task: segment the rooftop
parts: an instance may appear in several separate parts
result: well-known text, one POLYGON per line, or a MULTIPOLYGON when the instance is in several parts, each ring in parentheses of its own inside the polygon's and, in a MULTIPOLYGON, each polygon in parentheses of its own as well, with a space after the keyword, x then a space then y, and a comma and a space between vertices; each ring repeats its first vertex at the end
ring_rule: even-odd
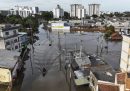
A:
POLYGON ((76 59, 75 57, 75 63, 73 63, 74 67, 78 69, 78 65, 79 67, 79 68, 86 65, 86 66, 91 69, 86 70, 88 69, 86 69, 84 72, 86 71, 87 72, 83 74, 85 74, 87 73, 87 74, 91 71, 95 76, 97 80, 111 82, 115 82, 115 74, 116 74, 115 70, 102 59, 99 57, 95 55, 90 55, 86 56, 82 54, 82 56, 81 58, 78 52, 77 54, 75 54, 76 59), (77 62, 77 66, 76 64, 77 62))
POLYGON ((4 31, 13 30, 11 29, 16 29, 20 28, 20 24, 15 25, 11 24, 1 24, 0 26, 0 30, 4 31))
POLYGON ((91 62, 91 66, 93 67, 101 65, 106 65, 107 63, 103 60, 95 55, 89 55, 89 58, 91 62))
POLYGON ((19 52, 11 51, 0 49, 0 67, 3 68, 13 69, 15 65, 18 60, 18 58, 20 55, 20 53, 19 52))
POLYGON ((110 65, 101 65, 103 66, 92 67, 91 70, 97 79, 98 80, 111 82, 115 82, 115 76, 116 72, 114 71, 110 65))
POLYGON ((99 84, 99 86, 98 90, 101 91, 120 91, 119 88, 119 86, 113 85, 103 84, 99 84))

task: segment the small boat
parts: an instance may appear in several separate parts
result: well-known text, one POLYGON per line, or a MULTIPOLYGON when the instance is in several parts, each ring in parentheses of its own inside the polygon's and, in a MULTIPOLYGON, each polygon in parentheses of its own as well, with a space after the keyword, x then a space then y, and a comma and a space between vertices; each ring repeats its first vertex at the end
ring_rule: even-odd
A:
POLYGON ((44 68, 43 69, 42 73, 43 77, 46 75, 47 70, 44 68))

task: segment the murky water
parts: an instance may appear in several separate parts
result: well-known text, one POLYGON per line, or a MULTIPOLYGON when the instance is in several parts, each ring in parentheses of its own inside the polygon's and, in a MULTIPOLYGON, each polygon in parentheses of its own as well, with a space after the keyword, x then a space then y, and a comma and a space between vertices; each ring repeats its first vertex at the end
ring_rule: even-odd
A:
MULTIPOLYGON (((37 91, 39 88, 39 91, 61 91, 62 88, 67 91, 68 87, 67 89, 66 85, 64 81, 62 81, 66 79, 64 79, 62 74, 58 72, 59 66, 59 62, 56 58, 58 55, 58 46, 57 48, 58 42, 58 36, 55 34, 51 33, 51 34, 52 46, 48 46, 49 42, 47 38, 47 34, 43 29, 39 28, 40 33, 38 34, 39 38, 39 39, 34 45, 34 51, 31 51, 31 55, 30 53, 31 59, 27 60, 25 66, 26 69, 24 73, 24 78, 23 83, 21 89, 21 91, 37 91), (48 71, 47 77, 42 77, 42 75, 41 71, 42 67, 45 67, 48 71), (57 89, 58 85, 61 88, 57 89), (57 81, 55 80, 57 77, 57 81), (54 89, 50 88, 53 87, 54 89), (54 72, 55 74, 52 73, 54 72), (53 84, 50 84, 51 83, 53 84), (53 86, 54 85, 56 86, 53 86)), ((74 48, 80 49, 80 45, 82 45, 84 50, 88 53, 93 54, 97 54, 97 50, 98 49, 99 55, 101 50, 100 46, 102 46, 103 50, 102 55, 101 55, 104 60, 111 65, 115 69, 119 69, 119 65, 121 50, 121 42, 108 42, 101 38, 103 37, 98 37, 102 35, 101 33, 86 33, 82 35, 77 33, 78 34, 65 34, 67 35, 61 34, 60 36, 60 40, 62 49, 76 49, 74 48), (104 47, 108 45, 108 50, 104 47), (97 44, 99 47, 97 48, 97 44), (97 39, 99 38, 99 40, 97 39)))

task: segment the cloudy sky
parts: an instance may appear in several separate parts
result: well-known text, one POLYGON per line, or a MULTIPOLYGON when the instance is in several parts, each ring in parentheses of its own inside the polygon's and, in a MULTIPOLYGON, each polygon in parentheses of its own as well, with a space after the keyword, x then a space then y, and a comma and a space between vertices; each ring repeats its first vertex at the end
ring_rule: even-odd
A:
POLYGON ((101 10, 104 11, 130 11, 130 0, 0 0, 0 9, 8 9, 12 8, 17 5, 20 5, 24 6, 22 5, 31 6, 37 6, 41 9, 39 10, 51 10, 55 7, 56 7, 57 4, 60 4, 63 9, 67 11, 71 10, 70 9, 70 4, 74 4, 76 3, 84 5, 87 10, 88 8, 88 4, 91 3, 97 3, 101 4, 101 10))

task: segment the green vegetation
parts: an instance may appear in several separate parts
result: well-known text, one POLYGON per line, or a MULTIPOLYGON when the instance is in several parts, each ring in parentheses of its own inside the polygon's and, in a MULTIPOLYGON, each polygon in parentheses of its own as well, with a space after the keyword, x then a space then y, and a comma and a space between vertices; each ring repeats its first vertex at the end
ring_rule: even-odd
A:
POLYGON ((53 12, 51 11, 43 11, 41 15, 40 14, 40 18, 44 19, 44 20, 48 21, 53 19, 53 12))
POLYGON ((33 16, 29 16, 25 18, 22 17, 18 15, 12 15, 6 16, 0 15, 0 24, 4 23, 7 24, 21 24, 22 27, 20 27, 22 28, 18 30, 21 31, 27 32, 27 28, 32 28, 33 31, 36 32, 39 30, 37 29, 39 25, 38 20, 38 19, 37 15, 33 16))
POLYGON ((115 34, 115 30, 114 26, 110 25, 112 26, 105 26, 105 31, 106 29, 105 36, 104 36, 107 40, 114 32, 115 34))
POLYGON ((0 24, 5 22, 5 20, 6 16, 0 14, 0 24))
POLYGON ((130 12, 113 12, 115 13, 105 14, 107 13, 102 14, 103 16, 114 17, 114 16, 117 17, 130 17, 130 12))
POLYGON ((64 12, 64 17, 62 18, 66 19, 70 19, 70 13, 69 13, 65 11, 64 12))
POLYGON ((23 21, 21 16, 17 15, 9 15, 11 16, 7 16, 6 19, 5 17, 6 23, 15 24, 22 24, 23 21))
POLYGON ((93 18, 97 18, 99 16, 97 15, 92 15, 93 18))

